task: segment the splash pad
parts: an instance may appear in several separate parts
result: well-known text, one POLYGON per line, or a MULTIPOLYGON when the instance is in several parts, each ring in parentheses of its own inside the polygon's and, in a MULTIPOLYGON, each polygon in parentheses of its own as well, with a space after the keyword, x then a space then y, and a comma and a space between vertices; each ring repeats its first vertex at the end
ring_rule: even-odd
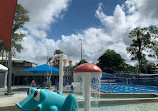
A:
POLYGON ((15 105, 17 106, 24 111, 78 111, 78 106, 77 101, 74 95, 72 94, 70 94, 66 97, 63 96, 61 92, 56 93, 47 89, 41 89, 31 88, 28 92, 28 97, 26 98, 20 102, 15 105))
POLYGON ((90 63, 86 63, 84 64, 83 64, 75 68, 73 72, 74 72, 73 77, 74 75, 74 87, 75 93, 81 93, 82 96, 83 94, 84 99, 85 111, 90 111, 91 109, 91 103, 90 99, 91 95, 91 91, 94 91, 95 92, 95 96, 98 97, 99 97, 100 91, 100 79, 102 75, 102 70, 97 66, 90 63), (91 88, 92 87, 94 88, 91 88))

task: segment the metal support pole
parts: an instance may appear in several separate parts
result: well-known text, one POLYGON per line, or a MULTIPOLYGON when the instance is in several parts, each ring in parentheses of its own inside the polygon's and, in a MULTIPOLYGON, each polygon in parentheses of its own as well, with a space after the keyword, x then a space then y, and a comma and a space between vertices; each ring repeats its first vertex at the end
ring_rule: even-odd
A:
POLYGON ((7 86, 7 93, 4 94, 6 95, 13 95, 15 93, 11 93, 11 89, 12 79, 12 52, 10 50, 8 57, 8 69, 9 69, 8 73, 7 86))
POLYGON ((81 42, 81 65, 82 63, 82 43, 83 39, 79 39, 81 42))
POLYGON ((81 65, 82 63, 82 39, 81 41, 81 65))

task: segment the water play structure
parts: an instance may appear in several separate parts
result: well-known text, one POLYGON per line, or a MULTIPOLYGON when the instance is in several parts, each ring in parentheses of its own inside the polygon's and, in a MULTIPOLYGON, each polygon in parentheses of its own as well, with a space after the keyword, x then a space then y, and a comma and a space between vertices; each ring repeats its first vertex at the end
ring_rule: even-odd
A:
POLYGON ((90 99, 91 95, 91 88, 94 84, 95 86, 95 87, 94 91, 98 91, 97 94, 97 96, 100 92, 99 93, 100 89, 99 91, 100 87, 100 79, 102 75, 102 70, 97 66, 93 64, 89 63, 85 63, 85 64, 80 65, 74 69, 74 76, 73 74, 74 78, 74 86, 76 91, 79 92, 83 92, 84 100, 84 106, 85 104, 84 108, 86 108, 83 110, 87 111, 91 111, 91 103, 90 99))
POLYGON ((62 54, 57 54, 52 57, 54 58, 59 57, 59 92, 62 92, 63 90, 63 73, 64 75, 63 70, 63 60, 66 55, 62 54))
POLYGON ((47 89, 41 89, 31 88, 28 92, 28 97, 23 100, 15 105, 18 106, 21 110, 26 111, 78 111, 78 107, 77 100, 76 100, 74 95, 72 94, 70 94, 66 97, 65 98, 61 92, 56 93, 47 89))

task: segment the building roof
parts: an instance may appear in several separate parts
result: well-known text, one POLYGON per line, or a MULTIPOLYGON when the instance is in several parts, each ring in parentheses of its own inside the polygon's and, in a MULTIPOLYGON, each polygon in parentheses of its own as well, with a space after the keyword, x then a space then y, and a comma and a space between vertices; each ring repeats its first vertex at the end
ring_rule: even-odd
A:
MULTIPOLYGON (((19 59, 12 57, 12 61, 19 62, 23 62, 24 60, 19 59)), ((3 60, 6 60, 6 57, 4 55, 3 60)), ((0 55, 0 60, 1 62, 2 58, 0 55)), ((7 59, 8 59, 8 58, 7 57, 7 59)))
POLYGON ((1 64, 0 65, 0 70, 7 71, 9 69, 1 64))
MULTIPOLYGON (((12 61, 19 63, 27 62, 35 64, 36 63, 30 62, 26 60, 19 59, 12 57, 12 61)), ((6 56, 4 56, 3 58, 4 62, 6 60, 6 56)), ((0 61, 2 61, 2 56, 0 56, 0 61)), ((8 58, 7 59, 8 61, 8 58)))

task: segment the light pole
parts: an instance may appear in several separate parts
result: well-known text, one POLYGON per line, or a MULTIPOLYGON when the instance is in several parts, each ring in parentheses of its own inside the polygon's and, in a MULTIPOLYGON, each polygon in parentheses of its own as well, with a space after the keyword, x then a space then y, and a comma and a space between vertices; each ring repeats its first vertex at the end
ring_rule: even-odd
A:
POLYGON ((79 39, 81 42, 81 65, 82 63, 82 41, 85 41, 83 39, 79 39))

